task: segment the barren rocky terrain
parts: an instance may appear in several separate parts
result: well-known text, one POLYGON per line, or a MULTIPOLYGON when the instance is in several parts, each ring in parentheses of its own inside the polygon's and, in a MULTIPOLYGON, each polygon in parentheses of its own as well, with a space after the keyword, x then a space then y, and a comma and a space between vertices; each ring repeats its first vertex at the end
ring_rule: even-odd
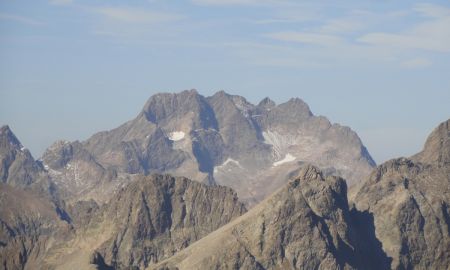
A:
POLYGON ((0 129, 0 269, 353 269, 449 269, 450 262, 450 120, 443 122, 431 132, 421 152, 409 158, 395 158, 376 167, 356 134, 348 128, 329 123, 324 117, 314 116, 305 103, 296 98, 278 106, 268 98, 253 106, 242 98, 221 92, 206 98, 191 90, 177 94, 161 94, 151 97, 138 117, 116 129, 96 134, 84 142, 57 142, 48 149, 40 160, 36 160, 6 125, 0 129))

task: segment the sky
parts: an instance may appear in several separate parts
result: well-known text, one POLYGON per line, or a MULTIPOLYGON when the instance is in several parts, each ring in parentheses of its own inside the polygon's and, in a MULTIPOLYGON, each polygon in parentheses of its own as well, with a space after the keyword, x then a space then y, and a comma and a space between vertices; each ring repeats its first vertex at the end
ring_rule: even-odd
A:
POLYGON ((194 88, 207 97, 220 90, 240 95, 255 103, 267 96, 279 103, 298 96, 308 103, 314 114, 327 116, 331 121, 349 126, 357 132, 377 163, 396 157, 412 155, 422 149, 424 141, 433 128, 450 117, 450 1, 435 1, 351 0, 347 1, 265 0, 158 0, 136 1, 54 0, 0 0, 0 125, 7 124, 37 159, 56 139, 84 140, 96 132, 111 129, 135 117, 151 95, 160 92, 177 92, 194 88))

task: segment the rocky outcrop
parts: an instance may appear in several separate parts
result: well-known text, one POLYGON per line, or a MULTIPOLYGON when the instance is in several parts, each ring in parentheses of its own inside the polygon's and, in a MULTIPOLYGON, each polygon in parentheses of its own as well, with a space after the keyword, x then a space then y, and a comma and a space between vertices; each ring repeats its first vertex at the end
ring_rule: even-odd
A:
POLYGON ((245 212, 245 207, 238 201, 237 196, 231 189, 224 187, 208 187, 184 178, 175 178, 168 175, 156 175, 149 177, 145 177, 133 183, 119 194, 105 207, 100 215, 102 219, 112 219, 117 229, 113 236, 98 249, 106 263, 119 268, 131 266, 145 267, 170 256, 232 220, 245 212))
POLYGON ((47 249, 55 239, 64 239, 65 234, 70 234, 71 226, 69 217, 64 209, 64 203, 60 200, 58 190, 41 164, 33 158, 29 151, 23 146, 8 126, 2 126, 0 130, 0 233, 0 265, 5 269, 37 269, 47 249))
POLYGON ((68 221, 63 219, 61 211, 55 204, 46 198, 38 195, 29 190, 24 190, 20 188, 2 184, 0 184, 0 262, 2 269, 40 269, 42 262, 48 248, 56 241, 64 241, 66 236, 70 235, 71 227, 68 221))
POLYGON ((428 138, 423 151, 410 159, 404 158, 391 160, 381 165, 375 170, 357 193, 354 200, 357 209, 371 214, 374 218, 375 234, 381 243, 384 251, 392 260, 391 269, 446 269, 450 264, 450 220, 449 216, 450 194, 450 168, 447 157, 450 152, 449 135, 449 120, 438 126, 428 138))
POLYGON ((358 262, 354 255, 356 240, 349 226, 352 222, 346 198, 347 187, 345 181, 341 178, 330 176, 325 177, 316 167, 306 166, 299 173, 297 177, 276 193, 239 218, 209 235, 167 260, 149 269, 350 269, 358 267, 358 262))
POLYGON ((423 163, 427 164, 431 164, 443 166, 450 166, 450 119, 438 125, 429 136, 426 141, 423 151, 412 157, 413 160, 423 163))
POLYGON ((162 93, 152 96, 136 118, 112 130, 97 133, 84 142, 59 142, 48 149, 41 159, 59 187, 67 191, 68 198, 83 200, 93 199, 102 204, 111 194, 130 181, 130 175, 134 174, 169 173, 173 175, 182 176, 201 182, 232 187, 242 199, 252 206, 276 190, 287 182, 289 173, 306 163, 315 164, 329 174, 343 175, 351 185, 367 175, 375 164, 355 132, 346 127, 331 123, 324 117, 313 115, 307 104, 297 97, 279 105, 267 98, 255 106, 241 96, 231 95, 221 91, 210 97, 204 97, 193 90, 176 93, 162 93))
POLYGON ((0 182, 12 186, 25 187, 29 187, 46 177, 44 170, 39 163, 35 161, 28 149, 23 146, 8 126, 4 126, 0 128, 0 182))
POLYGON ((8 186, 15 187, 26 190, 36 195, 47 199, 51 201, 60 208, 63 208, 60 191, 40 162, 35 160, 28 149, 24 147, 12 131, 7 125, 0 128, 0 183, 8 186))
POLYGON ((111 195, 121 187, 132 180, 133 176, 129 174, 120 174, 115 167, 106 168, 99 164, 93 155, 79 142, 57 141, 46 150, 41 160, 47 173, 63 195, 64 199, 70 204, 80 201, 88 201, 93 199, 100 204, 104 203, 110 199, 111 195))
MULTIPOLYGON (((128 269, 134 267, 142 269, 170 256, 236 218, 246 211, 244 205, 238 201, 236 193, 229 188, 217 186, 208 186, 180 177, 174 177, 167 175, 154 175, 141 177, 122 190, 106 204, 97 209, 94 202, 85 202, 77 207, 78 217, 85 217, 87 224, 79 226, 75 237, 66 244, 52 250, 47 256, 47 268, 70 269, 75 261, 82 268, 94 264, 103 269, 128 269), (56 254, 60 254, 58 259, 54 259, 56 254)), ((70 213, 76 212, 72 209, 70 213)))

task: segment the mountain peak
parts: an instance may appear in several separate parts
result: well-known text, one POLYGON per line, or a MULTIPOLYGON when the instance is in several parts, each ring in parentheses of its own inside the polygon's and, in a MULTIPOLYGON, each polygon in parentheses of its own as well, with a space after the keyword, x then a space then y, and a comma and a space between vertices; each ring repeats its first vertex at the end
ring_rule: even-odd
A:
POLYGON ((321 171, 315 166, 309 164, 302 168, 294 179, 310 180, 323 179, 323 176, 321 171))
POLYGON ((17 138, 8 125, 5 125, 0 128, 0 148, 3 148, 12 146, 15 148, 22 149, 23 147, 19 140, 17 138))
POLYGON ((413 159, 424 163, 428 163, 449 164, 450 162, 450 119, 443 122, 436 127, 428 137, 425 143, 423 151, 413 157, 413 159))
POLYGON ((276 106, 276 103, 268 97, 265 97, 264 99, 259 102, 257 106, 261 108, 268 109, 270 109, 276 106))
POLYGON ((215 93, 210 97, 209 98, 222 100, 223 99, 230 99, 234 96, 228 93, 224 90, 221 90, 215 93))
MULTIPOLYGON (((228 94, 224 91, 216 92, 213 96, 205 97, 194 90, 186 90, 178 93, 164 93, 156 94, 149 98, 142 112, 134 119, 110 131, 97 133, 86 141, 75 145, 58 144, 58 147, 50 147, 41 160, 54 171, 61 172, 61 182, 70 182, 66 176, 74 174, 73 166, 81 162, 84 166, 83 173, 78 174, 83 184, 75 193, 76 188, 70 190, 71 194, 85 191, 84 185, 89 185, 109 170, 120 173, 169 173, 180 176, 186 176, 198 181, 218 184, 231 187, 237 191, 241 199, 249 204, 258 202, 289 180, 290 172, 298 169, 300 164, 312 163, 328 173, 332 171, 348 180, 350 185, 357 182, 370 172, 374 164, 367 153, 363 151, 362 143, 354 132, 347 128, 333 125, 323 117, 316 117, 312 115, 307 104, 300 98, 294 98, 278 106, 270 98, 264 98, 257 107, 241 96, 228 94), (272 179, 274 174, 280 174, 280 178, 272 179), (235 181, 243 178, 247 181, 235 181), (259 106, 265 106, 271 110, 259 106)), ((90 191, 84 194, 95 194, 90 191)))
POLYGON ((176 115, 174 114, 184 115, 190 112, 198 111, 203 98, 194 88, 190 90, 185 90, 181 92, 177 93, 159 93, 151 96, 146 103, 143 108, 142 112, 150 122, 157 123, 167 118, 176 115))
POLYGON ((290 117, 299 118, 307 118, 313 116, 313 115, 307 103, 305 103, 302 99, 298 98, 291 98, 291 99, 284 103, 279 105, 278 107, 283 108, 284 111, 289 112, 290 117))
POLYGON ((2 134, 4 132, 10 131, 10 127, 8 125, 4 125, 0 127, 0 134, 2 134))
POLYGON ((0 128, 0 183, 5 183, 14 186, 28 186, 37 181, 39 177, 39 174, 42 170, 41 166, 35 161, 31 154, 20 142, 9 127, 6 125, 0 128))

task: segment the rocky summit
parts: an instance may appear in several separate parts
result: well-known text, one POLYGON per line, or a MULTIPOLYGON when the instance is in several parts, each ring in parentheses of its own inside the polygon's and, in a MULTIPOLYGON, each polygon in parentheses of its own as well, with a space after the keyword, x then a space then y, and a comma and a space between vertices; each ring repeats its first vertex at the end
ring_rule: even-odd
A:
POLYGON ((56 142, 44 154, 41 160, 59 187, 67 192, 69 200, 93 199, 99 202, 105 201, 110 195, 132 179, 134 174, 168 173, 178 176, 184 176, 203 183, 225 185, 236 190, 240 199, 250 205, 257 203, 286 183, 291 173, 306 163, 311 163, 321 168, 325 173, 343 176, 351 185, 369 174, 375 164, 356 133, 349 128, 330 123, 325 117, 313 115, 307 104, 300 99, 295 98, 278 105, 267 97, 257 105, 253 105, 241 96, 231 95, 221 91, 209 97, 202 96, 193 90, 176 93, 163 93, 152 96, 136 118, 112 130, 97 133, 84 142, 56 142))
POLYGON ((358 192, 354 200, 356 208, 360 211, 365 211, 374 217, 375 234, 381 243, 385 252, 392 260, 392 269, 447 269, 450 265, 450 212, 449 208, 450 200, 450 164, 448 159, 450 151, 450 119, 436 128, 427 139, 423 151, 409 159, 405 158, 393 159, 381 165, 375 169, 358 192))
POLYGON ((47 175, 41 164, 34 159, 28 149, 23 146, 8 126, 4 126, 0 128, 0 182, 11 186, 24 187, 29 187, 34 186, 37 182, 44 181, 47 175))

